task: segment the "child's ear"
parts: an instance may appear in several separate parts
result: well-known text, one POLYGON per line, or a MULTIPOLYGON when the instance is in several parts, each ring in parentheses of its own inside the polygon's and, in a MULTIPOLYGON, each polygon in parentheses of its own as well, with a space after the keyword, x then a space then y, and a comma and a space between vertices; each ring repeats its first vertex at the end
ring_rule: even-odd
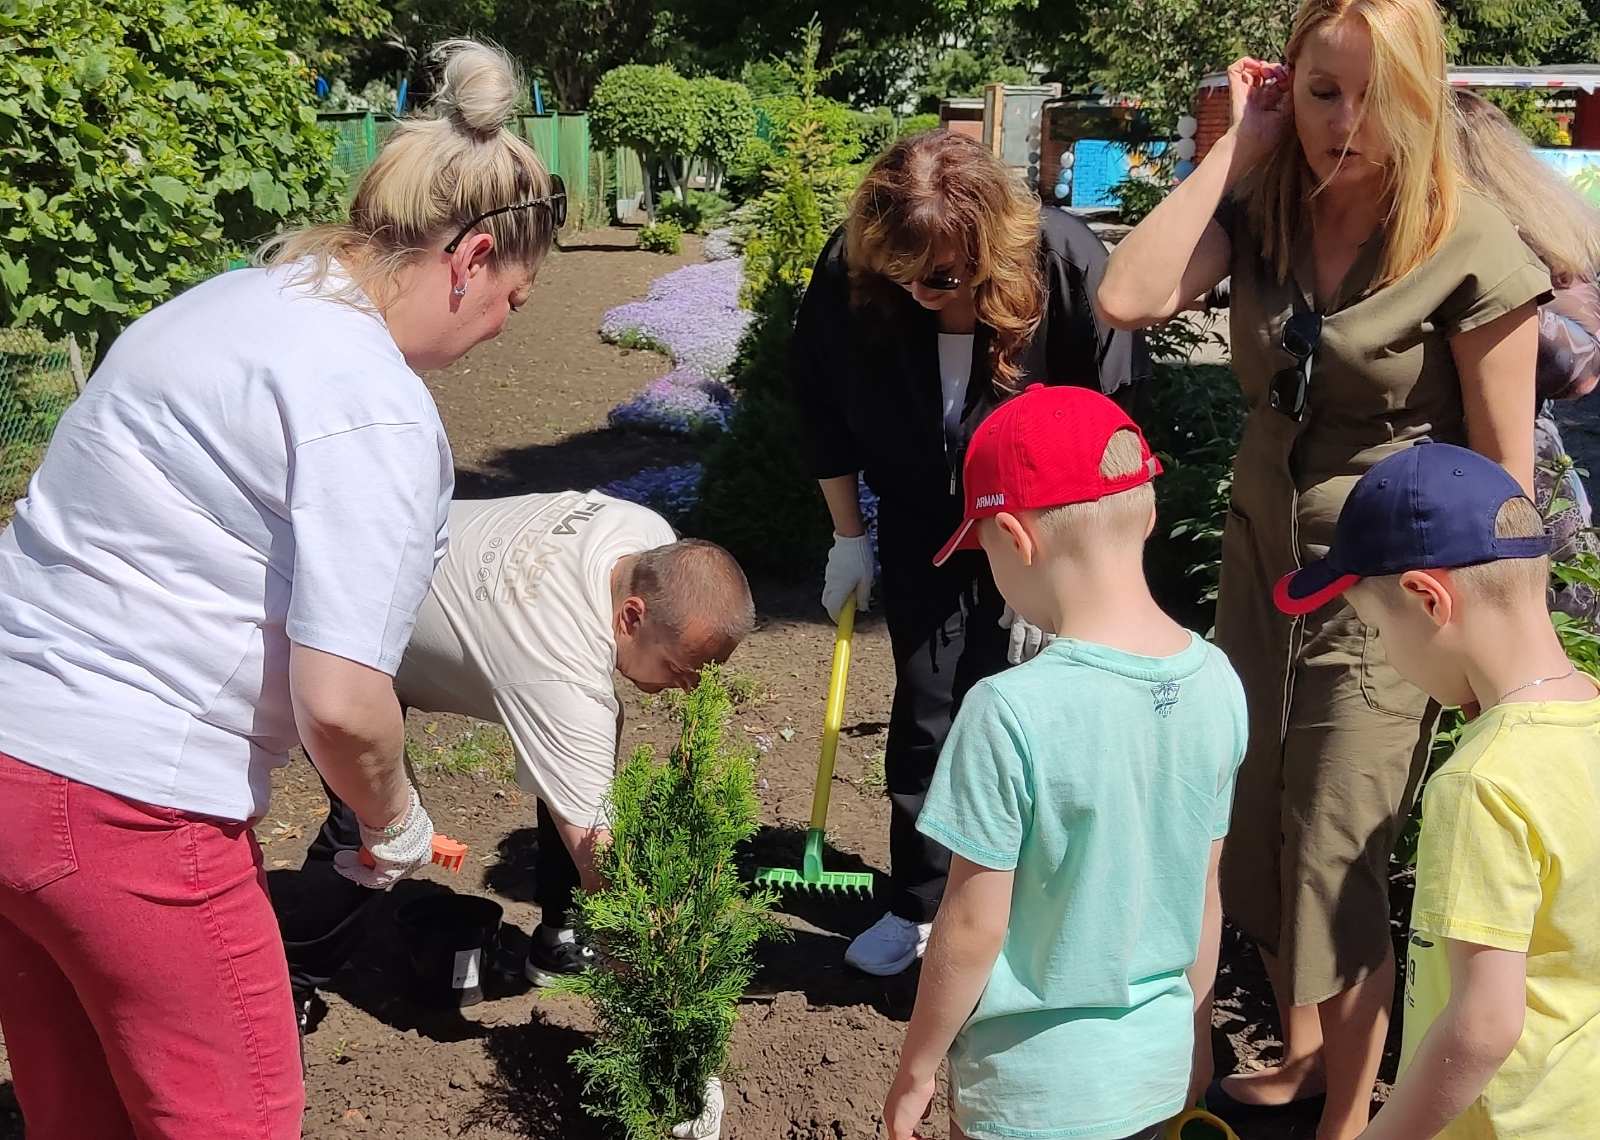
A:
POLYGON ((1418 606, 1437 627, 1442 627, 1450 621, 1454 612, 1455 598, 1448 586, 1448 571, 1437 573, 1417 570, 1402 574, 1399 581, 1405 597, 1410 604, 1418 606))
POLYGON ((1034 535, 1021 519, 1009 513, 1003 512, 995 517, 995 522, 1012 546, 1018 558, 1024 565, 1031 566, 1037 557, 1038 549, 1034 535))

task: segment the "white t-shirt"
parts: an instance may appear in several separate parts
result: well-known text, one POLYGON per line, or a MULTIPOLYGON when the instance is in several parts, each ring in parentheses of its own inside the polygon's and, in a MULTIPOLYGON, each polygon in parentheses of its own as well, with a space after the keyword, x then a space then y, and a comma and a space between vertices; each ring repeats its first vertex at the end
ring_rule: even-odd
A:
POLYGON ((942 396, 943 420, 947 436, 954 437, 958 435, 964 411, 973 358, 974 334, 938 333, 938 351, 942 396))
POLYGON ((131 799, 232 820, 256 819, 267 811, 270 773, 297 741, 286 670, 291 641, 392 673, 397 668, 443 544, 454 463, 433 400, 377 316, 288 284, 284 270, 234 271, 201 284, 137 321, 120 337, 60 425, 0 550, 0 753, 131 799))
POLYGON ((402 702, 429 711, 454 712, 504 724, 517 754, 519 786, 542 799, 558 818, 584 827, 603 822, 603 807, 615 770, 619 705, 615 695, 612 572, 620 558, 672 543, 676 537, 666 521, 647 508, 594 492, 573 491, 451 504, 451 545, 435 576, 395 683, 402 702))

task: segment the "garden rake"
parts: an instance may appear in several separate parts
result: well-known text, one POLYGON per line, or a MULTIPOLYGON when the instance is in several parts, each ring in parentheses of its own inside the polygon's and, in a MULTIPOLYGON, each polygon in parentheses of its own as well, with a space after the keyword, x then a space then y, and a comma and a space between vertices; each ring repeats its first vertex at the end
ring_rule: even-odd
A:
POLYGON ((843 716, 856 606, 854 596, 846 600, 838 620, 827 699, 823 734, 810 819, 801 868, 760 868, 754 878, 757 884, 783 889, 841 893, 871 897, 874 879, 870 872, 828 871, 824 869, 825 827, 838 742, 843 716))

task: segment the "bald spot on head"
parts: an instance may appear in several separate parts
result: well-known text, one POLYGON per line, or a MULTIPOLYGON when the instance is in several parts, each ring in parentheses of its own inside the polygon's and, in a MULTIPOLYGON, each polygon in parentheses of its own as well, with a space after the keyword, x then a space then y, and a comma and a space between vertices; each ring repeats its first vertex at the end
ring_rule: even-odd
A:
POLYGON ((709 660, 724 660, 753 629, 755 622, 754 604, 747 578, 733 556, 717 544, 698 539, 685 539, 635 555, 630 571, 629 592, 645 602, 645 621, 656 630, 654 635, 688 653, 709 660))

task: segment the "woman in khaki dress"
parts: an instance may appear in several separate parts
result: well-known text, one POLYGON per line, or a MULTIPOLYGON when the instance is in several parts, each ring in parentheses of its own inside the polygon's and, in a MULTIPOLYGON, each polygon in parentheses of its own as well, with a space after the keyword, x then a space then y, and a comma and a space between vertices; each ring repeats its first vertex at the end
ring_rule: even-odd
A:
POLYGON ((1231 273, 1232 361, 1249 407, 1225 533, 1217 638, 1246 684, 1252 741, 1239 781, 1223 869, 1224 908, 1263 949, 1287 1039, 1283 1065, 1230 1078, 1215 1100, 1268 1108, 1327 1092, 1317 1140, 1352 1140, 1362 1131, 1388 1025, 1395 969, 1388 927, 1387 862, 1423 770, 1436 710, 1387 665, 1377 640, 1346 605, 1294 620, 1277 614, 1270 592, 1280 576, 1326 551, 1342 501, 1361 473, 1389 454, 1424 438, 1462 443, 1496 459, 1531 490, 1537 304, 1549 294, 1550 278, 1496 207, 1465 189, 1456 167, 1440 17, 1431 0, 1304 0, 1281 65, 1242 59, 1229 70, 1235 124, 1198 167, 1113 253, 1098 299, 1108 319, 1131 329, 1165 321, 1231 273))

